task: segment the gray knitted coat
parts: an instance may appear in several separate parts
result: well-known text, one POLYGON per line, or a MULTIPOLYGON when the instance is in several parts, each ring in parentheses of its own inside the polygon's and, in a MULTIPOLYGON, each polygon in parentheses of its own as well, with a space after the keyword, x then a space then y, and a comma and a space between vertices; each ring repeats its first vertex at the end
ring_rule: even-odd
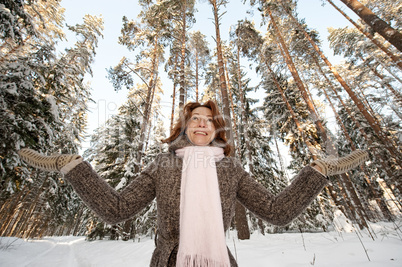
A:
MULTIPOLYGON (((121 222, 130 218, 147 206, 156 197, 157 209, 157 218, 158 236, 155 249, 149 266, 156 267, 175 266, 179 237, 180 190, 182 166, 182 158, 175 156, 174 150, 190 145, 185 139, 181 139, 169 147, 170 152, 161 154, 128 185, 121 192, 117 192, 98 176, 87 162, 82 162, 69 172, 65 176, 84 202, 107 223, 114 224, 121 222)), ((226 157, 216 164, 222 207, 224 227, 225 231, 229 228, 232 219, 234 215, 236 200, 256 215, 268 222, 277 225, 286 225, 299 215, 314 199, 328 182, 326 178, 309 166, 302 169, 289 186, 282 192, 276 196, 272 195, 269 191, 251 177, 234 158, 226 157)), ((232 267, 237 265, 229 250, 232 267)))

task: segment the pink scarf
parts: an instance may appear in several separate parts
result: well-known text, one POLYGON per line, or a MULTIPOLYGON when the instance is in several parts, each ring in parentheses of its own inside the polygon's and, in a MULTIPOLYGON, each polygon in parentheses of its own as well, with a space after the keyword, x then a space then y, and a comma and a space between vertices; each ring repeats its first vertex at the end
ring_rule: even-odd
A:
POLYGON ((200 266, 217 267, 230 267, 230 263, 226 245, 219 188, 215 162, 224 158, 223 149, 218 147, 198 146, 191 146, 176 150, 176 155, 183 158, 180 204, 180 232, 179 247, 177 258, 176 267, 196 267, 200 266))

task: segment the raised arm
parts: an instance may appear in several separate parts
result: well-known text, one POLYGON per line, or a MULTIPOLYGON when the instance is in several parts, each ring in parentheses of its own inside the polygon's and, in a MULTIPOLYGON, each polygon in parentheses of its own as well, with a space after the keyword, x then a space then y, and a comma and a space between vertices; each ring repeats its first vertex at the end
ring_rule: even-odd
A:
POLYGON ((246 208, 264 220, 270 223, 281 226, 289 223, 303 212, 307 208, 328 182, 327 178, 309 166, 303 169, 294 179, 292 183, 276 196, 271 193, 262 185, 257 182, 246 172, 242 173, 238 186, 237 198, 246 208))
POLYGON ((128 185, 122 191, 118 192, 108 184, 105 180, 98 176, 89 163, 83 162, 81 156, 77 155, 61 155, 47 156, 40 154, 33 150, 29 149, 23 149, 19 151, 20 157, 30 165, 37 168, 47 171, 63 172, 65 175, 66 180, 70 182, 75 190, 83 201, 99 216, 106 222, 112 224, 118 223, 132 217, 148 205, 155 197, 155 185, 153 177, 157 164, 153 163, 149 166, 128 185))
POLYGON ((107 223, 114 224, 121 222, 130 218, 147 206, 155 197, 155 188, 154 181, 149 172, 145 170, 120 192, 118 192, 108 184, 104 179, 100 178, 87 162, 82 162, 66 174, 65 177, 71 184, 84 203, 107 223))
POLYGON ((276 196, 272 195, 268 190, 251 178, 249 174, 243 171, 239 180, 237 196, 238 200, 247 208, 258 216, 270 223, 278 225, 285 225, 289 223, 304 211, 321 191, 328 182, 327 176, 335 175, 347 172, 351 169, 356 167, 369 159, 368 152, 363 150, 355 150, 349 155, 339 158, 330 157, 313 161, 312 166, 304 167, 299 174, 294 179, 291 184, 276 196))

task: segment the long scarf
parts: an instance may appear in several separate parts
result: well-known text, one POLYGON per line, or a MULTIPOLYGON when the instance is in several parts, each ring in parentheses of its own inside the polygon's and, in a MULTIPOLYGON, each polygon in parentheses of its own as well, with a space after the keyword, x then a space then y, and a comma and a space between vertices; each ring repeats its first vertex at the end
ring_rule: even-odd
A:
POLYGON ((179 247, 177 257, 176 267, 229 267, 230 263, 226 245, 219 188, 215 162, 224 158, 223 149, 218 147, 198 146, 191 146, 176 150, 176 155, 183 158, 180 204, 180 230, 179 247))

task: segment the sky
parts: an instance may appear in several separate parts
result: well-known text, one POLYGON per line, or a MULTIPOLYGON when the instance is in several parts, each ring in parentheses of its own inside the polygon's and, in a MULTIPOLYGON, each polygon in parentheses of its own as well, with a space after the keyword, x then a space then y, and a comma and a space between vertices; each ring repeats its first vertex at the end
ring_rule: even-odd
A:
MULTIPOLYGON (((126 48, 117 43, 122 24, 122 17, 126 16, 130 19, 137 19, 140 9, 135 0, 114 0, 112 5, 110 1, 102 0, 65 0, 60 3, 65 9, 65 19, 67 24, 72 25, 82 23, 82 19, 85 14, 100 16, 104 17, 104 38, 99 41, 95 61, 92 66, 93 76, 87 76, 87 80, 92 88, 92 98, 96 102, 90 105, 88 117, 88 135, 92 134, 94 130, 101 125, 109 118, 116 113, 119 106, 126 101, 127 91, 123 90, 116 92, 107 78, 107 69, 116 65, 123 56, 133 56, 126 48)), ((338 63, 342 58, 333 56, 329 48, 327 40, 327 27, 342 28, 351 24, 329 4, 323 5, 321 0, 299 0, 298 9, 299 17, 305 19, 310 28, 317 30, 320 34, 323 50, 332 63, 338 63)), ((250 20, 254 20, 258 23, 260 15, 256 12, 253 17, 246 13, 252 9, 247 5, 242 5, 240 1, 231 1, 224 10, 227 13, 223 15, 221 29, 222 40, 229 40, 229 32, 230 26, 235 25, 238 20, 248 17, 250 20)), ((208 1, 204 0, 197 4, 196 22, 190 30, 199 30, 206 36, 211 48, 214 44, 214 30, 212 9, 208 1)), ((172 88, 171 81, 162 75, 164 95, 162 97, 162 103, 163 114, 171 114, 171 100, 172 88)), ((338 0, 334 2, 348 12, 346 7, 338 0)), ((88 139, 82 146, 82 152, 89 146, 88 139)), ((74 42, 74 36, 67 35, 69 43, 74 42)), ((259 82, 255 78, 251 83, 251 87, 259 82)), ((248 72, 254 72, 248 66, 244 66, 248 72)), ((166 115, 165 122, 169 121, 169 115, 166 115)))

